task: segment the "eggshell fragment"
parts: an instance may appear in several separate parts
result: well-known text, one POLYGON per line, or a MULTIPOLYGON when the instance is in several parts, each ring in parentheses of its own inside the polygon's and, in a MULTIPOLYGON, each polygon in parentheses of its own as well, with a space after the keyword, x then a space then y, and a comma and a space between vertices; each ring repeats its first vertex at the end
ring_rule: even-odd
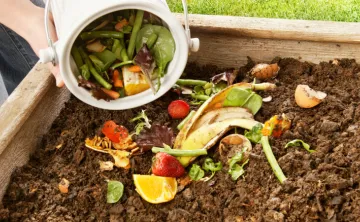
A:
POLYGON ((295 91, 295 100, 298 106, 299 106, 303 108, 310 108, 314 107, 320 103, 327 95, 326 93, 320 91, 316 91, 312 89, 307 85, 298 85, 295 91))

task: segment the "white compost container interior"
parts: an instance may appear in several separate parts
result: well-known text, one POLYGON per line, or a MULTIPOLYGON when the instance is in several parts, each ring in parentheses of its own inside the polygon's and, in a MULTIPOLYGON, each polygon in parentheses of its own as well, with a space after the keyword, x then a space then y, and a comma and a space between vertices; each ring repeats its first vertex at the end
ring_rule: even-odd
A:
POLYGON ((181 24, 170 11, 167 5, 162 0, 119 0, 108 0, 104 1, 92 0, 63 0, 61 1, 52 1, 51 6, 59 40, 55 45, 57 57, 60 67, 60 71, 66 86, 72 94, 82 101, 88 104, 102 109, 121 110, 137 107, 151 102, 166 93, 176 82, 180 77, 186 65, 189 52, 189 43, 184 29, 181 24), (150 89, 135 95, 117 99, 109 102, 92 97, 89 91, 79 86, 75 75, 78 75, 77 69, 70 54, 72 45, 77 37, 85 27, 98 18, 112 12, 126 9, 133 9, 144 10, 157 16, 165 22, 173 36, 176 48, 173 59, 168 65, 167 72, 161 80, 161 87, 158 92, 154 95, 150 89))

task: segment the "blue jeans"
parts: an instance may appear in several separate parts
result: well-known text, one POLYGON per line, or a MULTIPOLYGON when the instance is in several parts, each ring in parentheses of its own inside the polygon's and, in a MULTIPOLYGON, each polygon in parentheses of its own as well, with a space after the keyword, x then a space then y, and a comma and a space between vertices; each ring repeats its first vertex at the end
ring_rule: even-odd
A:
MULTIPOLYGON (((3 91, 3 93, 0 92, 0 96, 4 94, 5 90, 7 94, 11 94, 12 92, 23 79, 36 63, 38 60, 38 58, 28 43, 24 39, 8 28, 0 23, 0 72, 4 85, 0 85, 0 91, 3 91)), ((42 7, 44 6, 42 0, 31 0, 36 5, 42 7)))

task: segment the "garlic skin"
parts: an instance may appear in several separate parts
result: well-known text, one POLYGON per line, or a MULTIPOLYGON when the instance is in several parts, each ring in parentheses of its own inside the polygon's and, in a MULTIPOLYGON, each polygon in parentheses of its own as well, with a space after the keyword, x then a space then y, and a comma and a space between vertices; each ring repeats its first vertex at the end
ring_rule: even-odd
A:
POLYGON ((323 92, 319 91, 316 91, 312 89, 307 85, 298 85, 295 91, 295 100, 298 106, 299 106, 302 108, 312 108, 318 105, 319 104, 326 98, 327 94, 323 92))

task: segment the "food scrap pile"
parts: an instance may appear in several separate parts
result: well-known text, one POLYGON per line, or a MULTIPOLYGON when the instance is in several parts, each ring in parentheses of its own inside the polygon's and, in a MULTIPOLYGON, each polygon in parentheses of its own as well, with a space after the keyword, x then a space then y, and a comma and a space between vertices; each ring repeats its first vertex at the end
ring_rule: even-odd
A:
POLYGON ((159 90, 161 83, 160 79, 165 75, 168 63, 172 61, 175 50, 175 42, 169 29, 164 26, 162 20, 153 14, 139 10, 123 10, 108 14, 94 21, 85 28, 80 34, 76 40, 71 50, 71 54, 78 69, 79 73, 77 77, 79 86, 89 90, 95 99, 114 100, 123 97, 137 94, 151 88, 154 94, 159 90), (157 88, 153 83, 157 79, 157 88))
POLYGON ((359 206, 360 158, 358 124, 360 118, 359 79, 360 66, 351 60, 338 60, 319 64, 303 63, 293 59, 275 59, 269 64, 256 64, 251 62, 237 70, 220 70, 213 66, 198 67, 191 63, 184 72, 186 73, 168 93, 152 103, 135 109, 118 112, 100 110, 89 106, 72 97, 28 163, 14 173, 0 209, 0 218, 11 221, 27 219, 61 221, 230 221, 280 221, 323 220, 356 221, 360 216, 359 206))

